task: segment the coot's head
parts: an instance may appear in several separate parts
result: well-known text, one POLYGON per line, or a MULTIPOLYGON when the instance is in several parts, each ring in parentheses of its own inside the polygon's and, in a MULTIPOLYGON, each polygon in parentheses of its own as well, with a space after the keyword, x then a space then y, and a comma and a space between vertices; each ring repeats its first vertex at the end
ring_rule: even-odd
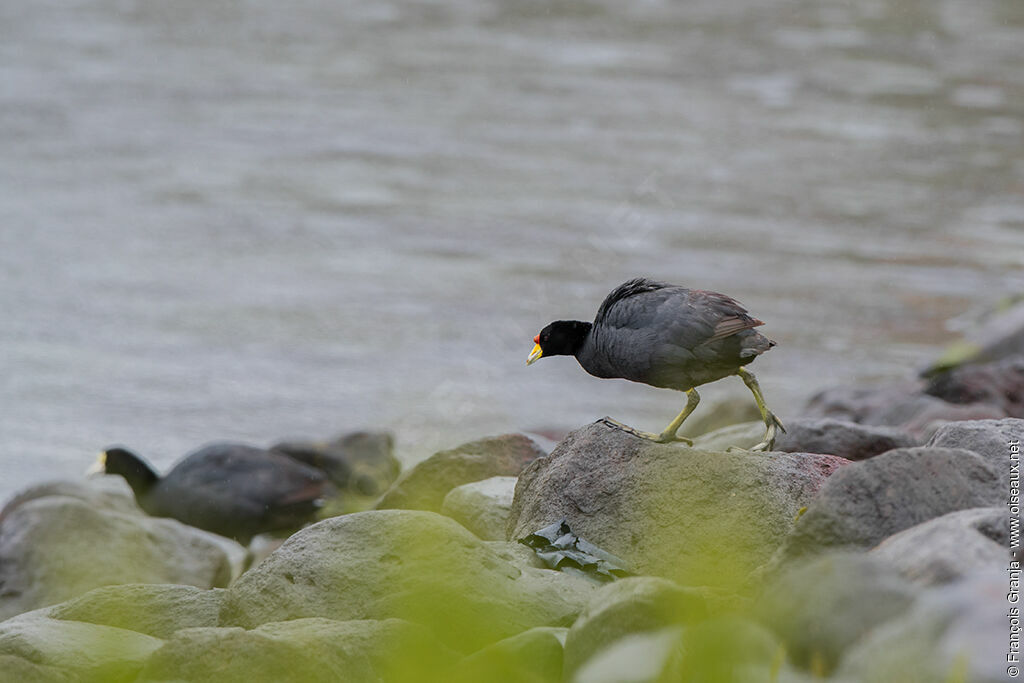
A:
POLYGON ((146 492, 159 480, 159 476, 146 461, 134 453, 124 448, 118 447, 111 447, 100 454, 97 462, 90 471, 91 473, 102 472, 124 477, 137 496, 146 492))
POLYGON ((593 325, 587 321, 554 321, 544 328, 534 339, 535 345, 527 361, 528 366, 542 357, 561 355, 575 355, 582 346, 593 325))

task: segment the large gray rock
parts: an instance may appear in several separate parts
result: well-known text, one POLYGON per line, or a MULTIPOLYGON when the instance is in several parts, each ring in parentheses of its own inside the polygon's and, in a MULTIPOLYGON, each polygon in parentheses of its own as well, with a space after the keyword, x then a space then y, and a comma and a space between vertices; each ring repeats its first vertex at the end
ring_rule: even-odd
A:
POLYGON ((1024 418, 1024 355, 988 364, 969 364, 935 375, 928 383, 925 392, 950 403, 961 404, 981 403, 996 406, 1008 417, 1024 418))
POLYGON ((1004 506, 962 510, 950 513, 907 529, 888 538, 872 550, 871 554, 898 568, 903 576, 918 583, 929 585, 946 583, 988 567, 1004 567, 1010 559, 1009 520, 1008 509, 1004 506))
POLYGON ((920 440, 926 440, 944 422, 965 420, 998 419, 1006 416, 1005 410, 999 405, 986 402, 951 403, 935 396, 925 393, 926 383, 920 380, 908 380, 895 383, 864 387, 835 387, 823 390, 811 398, 802 414, 806 418, 826 417, 869 425, 898 426, 920 440))
POLYGON ((902 381, 874 386, 842 386, 830 387, 820 391, 811 398, 800 414, 807 418, 830 418, 864 424, 899 425, 901 418, 895 416, 896 411, 922 394, 925 382, 917 380, 902 381))
POLYGON ((207 588, 226 585, 235 573, 232 559, 224 547, 229 541, 170 519, 156 519, 134 512, 121 512, 118 502, 109 507, 68 495, 47 495, 22 502, 7 513, 0 525, 0 618, 64 601, 100 586, 131 583, 172 583, 207 588))
POLYGON ((149 658, 138 679, 139 683, 151 681, 216 681, 220 683, 290 683, 360 681, 444 680, 443 673, 458 657, 434 639, 425 628, 396 619, 380 620, 341 621, 319 618, 307 618, 262 625, 252 630, 237 628, 193 628, 180 630, 149 658))
POLYGON ((893 427, 860 424, 832 418, 801 418, 787 421, 786 432, 779 435, 774 446, 775 450, 783 452, 798 452, 831 454, 853 461, 863 460, 896 448, 920 445, 918 440, 905 430, 893 427))
POLYGON ((1009 680, 1006 659, 1010 644, 1010 624, 1006 599, 1009 583, 1007 572, 999 568, 972 575, 956 583, 926 591, 906 613, 869 633, 845 654, 837 671, 839 679, 867 683, 934 683, 940 681, 963 681, 973 683, 1001 683, 1009 680))
POLYGON ((848 462, 830 455, 737 452, 713 453, 683 446, 655 444, 598 422, 571 433, 548 458, 535 461, 520 476, 509 522, 510 538, 518 539, 564 518, 578 536, 625 560, 634 572, 662 576, 690 585, 727 585, 743 581, 748 572, 766 560, 792 528, 797 510, 806 505, 830 474, 848 462))
POLYGON ((229 588, 220 623, 251 628, 263 623, 308 617, 323 617, 340 620, 400 618, 425 625, 441 640, 459 651, 470 652, 534 626, 561 626, 570 624, 594 589, 588 580, 548 570, 516 566, 456 522, 433 512, 391 510, 365 512, 329 519, 296 533, 259 565, 245 574, 229 588))
POLYGON ((816 673, 824 673, 833 669, 844 651, 860 638, 873 629, 907 610, 917 595, 918 590, 884 562, 863 554, 833 553, 787 567, 763 588, 761 598, 756 602, 759 619, 786 643, 788 656, 797 664, 816 673))
POLYGON ((82 683, 83 677, 69 670, 43 665, 16 655, 0 654, 0 671, 4 672, 5 680, 20 683, 82 683))
POLYGON ((945 424, 937 430, 928 443, 930 447, 960 448, 969 450, 983 457, 1000 475, 1005 494, 1008 494, 1009 484, 1011 451, 1010 442, 1016 442, 1020 445, 1024 444, 1024 419, 1012 418, 1006 418, 997 420, 978 420, 945 424))
POLYGON ((376 509, 400 508, 439 511, 448 492, 459 485, 496 476, 517 476, 524 467, 536 459, 546 455, 545 451, 532 440, 521 434, 508 434, 467 443, 453 449, 436 453, 409 470, 388 490, 377 504, 376 509))
POLYGON ((32 486, 19 492, 6 503, 0 514, 0 523, 20 506, 33 500, 53 496, 71 497, 87 503, 94 508, 129 514, 144 514, 137 504, 134 494, 124 478, 119 476, 100 476, 84 481, 61 480, 46 482, 32 486))
MULTIPOLYGON (((112 683, 132 681, 148 657, 163 644, 162 640, 128 630, 93 624, 53 619, 40 615, 32 614, 0 622, 0 658, 18 658, 47 669, 37 673, 45 674, 70 673, 72 680, 81 682, 112 683)), ((0 677, 7 675, 11 669, 0 671, 0 677)))
POLYGON ((511 509, 517 477, 493 477, 459 486, 450 491, 445 498, 440 513, 456 520, 480 538, 486 540, 504 540, 508 517, 511 509))
POLYGON ((202 590, 191 586, 167 584, 128 584, 97 588, 79 597, 43 610, 50 618, 111 626, 145 634, 165 640, 182 628, 216 626, 225 591, 221 589, 202 590))
POLYGON ((707 617, 709 612, 707 593, 698 589, 680 587, 672 581, 655 577, 630 577, 608 584, 597 591, 570 629, 565 644, 565 677, 570 678, 590 659, 616 641, 631 634, 655 631, 707 617))
POLYGON ((1000 482, 999 473, 979 455, 962 449, 916 447, 895 450, 843 468, 829 479, 797 523, 782 552, 786 557, 794 557, 830 548, 849 547, 866 549, 874 546, 890 535, 953 511, 976 507, 996 506, 1005 502, 1006 492, 1000 482))

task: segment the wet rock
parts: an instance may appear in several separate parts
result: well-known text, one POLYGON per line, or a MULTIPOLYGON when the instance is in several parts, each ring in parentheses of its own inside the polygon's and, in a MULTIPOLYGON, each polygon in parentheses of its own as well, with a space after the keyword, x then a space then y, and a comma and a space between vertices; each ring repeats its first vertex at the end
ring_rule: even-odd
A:
POLYGON ((426 629, 397 619, 379 620, 337 621, 321 618, 304 618, 290 621, 264 624, 251 630, 236 628, 192 628, 179 631, 151 656, 139 676, 138 681, 217 681, 221 683, 277 683, 283 681, 357 681, 444 680, 442 674, 458 657, 435 640, 426 629))
POLYGON ((455 667, 449 680, 458 683, 479 683, 484 681, 491 683, 557 682, 562 680, 563 660, 563 646, 567 632, 567 628, 537 627, 497 642, 465 658, 455 667))
POLYGON ((1024 443, 1024 419, 1011 418, 996 420, 979 420, 946 424, 939 428, 928 443, 930 447, 960 448, 969 450, 983 457, 1000 475, 1004 492, 1008 492, 1010 471, 1010 442, 1024 443))
POLYGON ((1000 407, 984 403, 953 404, 928 395, 920 395, 892 415, 898 420, 900 425, 923 442, 931 438, 938 429, 948 422, 973 421, 1004 418, 1005 414, 1000 407))
POLYGON ((401 467, 393 452, 394 448, 394 437, 388 432, 360 431, 342 435, 328 442, 296 441, 280 442, 270 449, 281 453, 324 471, 339 492, 370 496, 379 495, 398 477, 401 467))
POLYGON ((224 593, 221 589, 202 590, 191 586, 167 584, 129 584, 97 588, 79 597, 46 609, 44 614, 55 619, 83 622, 121 628, 163 639, 169 638, 181 628, 217 626, 224 593))
POLYGON ((1017 418, 1024 418, 1024 355, 994 363, 962 366, 937 375, 931 379, 925 389, 925 393, 954 404, 967 404, 980 403, 998 407, 1004 415, 1017 418))
POLYGON ((764 588, 757 604, 757 613, 762 623, 772 630, 785 642, 788 655, 798 665, 819 675, 832 670, 845 650, 871 630, 906 611, 919 591, 883 561, 863 554, 847 553, 831 553, 806 562, 788 566, 764 588))
POLYGON ((1009 517, 1006 507, 977 508, 953 512, 915 526, 889 537, 872 550, 871 554, 897 568, 905 578, 926 585, 942 584, 961 578, 986 567, 1003 567, 1009 560, 1009 517))
POLYGON ((766 560, 792 528, 796 511, 807 504, 830 474, 848 462, 830 455, 737 452, 713 453, 679 445, 658 445, 598 422, 571 433, 548 458, 535 461, 520 476, 509 522, 510 538, 520 538, 564 518, 577 535, 626 561, 634 572, 673 578, 685 585, 723 585, 744 580, 748 572, 766 560))
POLYGON ((1016 356, 1024 356, 1024 300, 1019 299, 1015 301, 1008 301, 998 310, 982 319, 973 323, 966 338, 952 345, 924 374, 931 375, 956 367, 964 367, 968 364, 989 363, 1016 356))
POLYGON ((388 490, 377 504, 377 509, 401 508, 439 511, 448 492, 459 485, 496 476, 517 476, 526 465, 538 458, 545 456, 545 452, 532 440, 520 434, 510 434, 471 442, 450 450, 438 452, 418 464, 406 473, 388 490))
POLYGON ((565 646, 565 677, 569 678, 596 654, 627 635, 655 631, 707 617, 708 608, 706 591, 681 587, 671 581, 655 577, 633 577, 619 580, 605 586, 596 592, 569 631, 565 646))
POLYGON ((36 499, 54 496, 62 496, 74 498, 88 503, 91 507, 129 514, 142 514, 142 510, 137 504, 133 493, 124 478, 112 476, 91 477, 87 482, 66 480, 47 482, 30 487, 18 493, 7 502, 0 513, 0 523, 15 510, 22 505, 36 499))
POLYGON ((593 585, 584 579, 542 569, 516 566, 453 520, 431 512, 390 510, 365 512, 329 519, 296 533, 260 565, 250 570, 229 588, 221 614, 221 624, 251 628, 267 622, 319 616, 339 620, 400 618, 427 626, 435 636, 453 648, 467 653, 535 626, 564 626, 571 622, 593 592, 593 585))
MULTIPOLYGON (((119 502, 109 506, 66 495, 49 495, 22 502, 7 514, 0 525, 0 618, 64 601, 100 586, 131 583, 174 583, 206 588, 227 585, 234 573, 232 559, 224 548, 229 541, 169 519, 151 518, 136 512, 125 513, 118 510, 119 502)), ((238 548, 238 556, 243 556, 245 551, 238 548)))
POLYGON ((892 418, 894 410, 921 395, 924 384, 921 380, 907 380, 878 386, 842 386, 826 388, 813 396, 800 414, 809 418, 818 417, 831 418, 858 423, 889 425, 901 425, 900 419, 892 418))
POLYGON ((952 511, 1003 504, 1006 493, 1001 485, 999 473, 979 455, 963 449, 916 447, 890 451, 876 457, 844 467, 829 479, 797 523, 782 552, 784 556, 793 557, 837 547, 870 548, 889 536, 952 511))
POLYGON ((491 478, 455 487, 447 494, 442 505, 441 513, 456 520, 480 538, 486 540, 504 540, 508 516, 511 508, 517 477, 491 477, 491 478))
POLYGON ((1006 657, 1009 645, 1009 625, 1006 598, 1009 583, 1005 569, 995 569, 976 574, 951 584, 926 591, 905 614, 870 632, 844 655, 837 672, 839 679, 869 683, 933 683, 937 681, 969 681, 973 683, 994 683, 1008 680, 1006 657))
POLYGON ((34 614, 0 622, 0 658, 15 657, 45 668, 41 673, 49 675, 47 669, 51 668, 71 675, 72 680, 84 682, 113 683, 133 681, 148 657, 163 644, 162 640, 128 630, 99 625, 53 619, 34 614))
POLYGON ((831 418, 803 419, 789 420, 786 424, 787 431, 776 439, 775 450, 785 452, 827 453, 853 461, 863 460, 893 449, 918 445, 918 441, 906 431, 894 427, 863 425, 848 421, 831 418))

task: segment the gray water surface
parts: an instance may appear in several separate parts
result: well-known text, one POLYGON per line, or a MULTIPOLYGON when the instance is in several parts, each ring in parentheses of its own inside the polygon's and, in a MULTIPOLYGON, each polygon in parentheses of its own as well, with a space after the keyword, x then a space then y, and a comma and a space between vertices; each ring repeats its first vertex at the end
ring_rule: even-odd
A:
MULTIPOLYGON (((658 430, 681 408, 683 396, 645 386, 590 378, 569 358, 524 367, 533 335, 553 318, 590 318, 608 289, 636 274, 727 292, 746 304, 780 345, 752 367, 783 418, 819 386, 912 373, 952 339, 946 320, 1024 289, 1024 4, 1017 0, 539 2, 532 0, 442 0, 431 2, 33 0, 0 3, 0 497, 39 479, 79 475, 103 446, 123 442, 163 467, 203 442, 228 438, 260 443, 366 427, 394 429, 405 462, 470 438, 519 429, 573 427, 606 414, 658 430)), ((740 381, 726 380, 701 391, 708 403, 745 392, 740 381)))

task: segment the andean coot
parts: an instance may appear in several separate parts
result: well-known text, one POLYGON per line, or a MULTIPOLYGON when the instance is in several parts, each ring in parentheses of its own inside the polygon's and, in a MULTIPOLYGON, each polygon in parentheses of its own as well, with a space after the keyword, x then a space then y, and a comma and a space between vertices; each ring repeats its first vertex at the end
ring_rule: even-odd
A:
POLYGON ((675 434, 700 401, 695 387, 732 375, 738 375, 753 394, 766 426, 765 438, 750 450, 771 450, 778 429, 785 431, 781 422, 767 407, 755 376, 743 367, 776 344, 751 328, 763 325, 733 299, 717 292, 690 289, 637 277, 613 289, 600 306, 593 323, 580 321, 556 321, 545 327, 534 339, 535 345, 527 361, 528 366, 543 356, 573 355, 589 374, 603 378, 619 378, 687 392, 687 407, 659 434, 642 432, 613 421, 608 421, 621 429, 658 442, 690 441, 675 434))
POLYGON ((314 517, 324 497, 330 493, 330 485, 324 473, 281 454, 250 446, 233 443, 218 443, 203 447, 187 456, 162 477, 143 459, 127 449, 114 447, 103 452, 94 470, 123 476, 133 490, 139 506, 152 516, 171 517, 187 524, 235 539, 244 544, 260 533, 295 529, 314 517))

